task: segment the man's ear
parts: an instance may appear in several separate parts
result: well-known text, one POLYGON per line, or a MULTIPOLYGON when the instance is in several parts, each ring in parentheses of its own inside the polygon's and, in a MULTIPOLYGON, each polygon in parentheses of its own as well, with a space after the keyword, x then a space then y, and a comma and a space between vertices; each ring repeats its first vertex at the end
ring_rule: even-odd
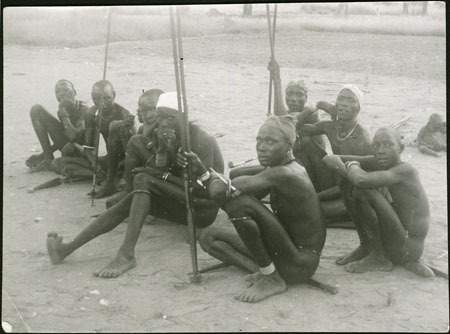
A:
POLYGON ((114 100, 116 96, 116 92, 114 91, 113 91, 113 98, 114 100))
POLYGON ((402 153, 403 152, 405 147, 403 143, 401 144, 400 145, 400 153, 402 153))
POLYGON ((73 89, 73 96, 75 97, 77 93, 75 89, 73 89))

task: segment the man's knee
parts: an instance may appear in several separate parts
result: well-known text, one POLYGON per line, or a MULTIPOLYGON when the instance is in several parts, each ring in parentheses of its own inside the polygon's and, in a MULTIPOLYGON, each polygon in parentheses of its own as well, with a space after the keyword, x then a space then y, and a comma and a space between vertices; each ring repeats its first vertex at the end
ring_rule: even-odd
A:
POLYGON ((215 229, 212 227, 206 227, 201 233, 199 237, 199 243, 201 247, 205 252, 209 253, 210 248, 215 239, 215 229))
POLYGON ((125 128, 121 122, 117 122, 117 121, 115 122, 111 122, 109 125, 109 134, 112 135, 121 135, 125 128))
POLYGON ((41 118, 44 112, 46 111, 41 105, 37 104, 35 105, 33 105, 30 110, 30 115, 31 119, 34 119, 41 118))
POLYGON ((225 208, 226 212, 232 217, 239 216, 246 213, 251 213, 251 212, 256 200, 252 197, 247 195, 241 195, 241 196, 234 198, 230 200, 226 203, 225 208))
POLYGON ((142 136, 140 135, 134 135, 128 140, 127 147, 127 152, 134 152, 132 153, 138 152, 138 148, 143 146, 142 136))
POLYGON ((306 137, 302 137, 300 141, 301 143, 301 150, 302 150, 310 154, 313 153, 319 154, 321 153, 318 146, 314 140, 314 138, 309 136, 304 136, 306 137))
POLYGON ((137 190, 138 189, 142 189, 149 190, 151 185, 151 181, 152 177, 151 176, 144 173, 139 173, 135 175, 133 179, 133 189, 137 190))
POLYGON ((378 198, 381 196, 382 196, 380 192, 375 189, 364 189, 356 187, 353 190, 353 196, 355 199, 356 200, 363 200, 365 201, 373 199, 378 198))
POLYGON ((61 150, 61 154, 63 157, 66 156, 76 156, 79 152, 73 143, 66 143, 61 150))

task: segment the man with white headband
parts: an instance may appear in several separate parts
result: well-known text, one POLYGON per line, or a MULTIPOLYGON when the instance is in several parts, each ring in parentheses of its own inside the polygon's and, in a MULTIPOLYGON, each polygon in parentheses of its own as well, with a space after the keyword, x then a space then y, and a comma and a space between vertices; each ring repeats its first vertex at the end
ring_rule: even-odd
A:
MULTIPOLYGON (((181 127, 176 92, 160 94, 156 110, 158 127, 154 130, 151 145, 147 145, 147 149, 152 153, 145 166, 134 170, 133 190, 86 227, 78 236, 68 243, 63 243, 61 236, 54 232, 49 233, 47 239, 47 247, 52 264, 57 264, 74 251, 86 243, 100 235, 110 231, 120 224, 125 218, 129 217, 127 229, 124 240, 115 257, 106 267, 95 272, 93 275, 104 278, 112 278, 120 275, 136 266, 134 250, 142 227, 148 214, 183 224, 187 223, 185 199, 182 176, 185 158, 178 152, 180 147, 180 131, 181 127)), ((202 159, 207 167, 211 167, 222 173, 224 169, 222 155, 215 139, 197 126, 191 123, 190 127, 191 143, 192 150, 202 159)), ((219 207, 209 199, 206 189, 195 182, 194 187, 194 206, 195 216, 194 221, 197 226, 204 227, 212 223, 216 218, 219 207)), ((205 171, 193 168, 194 177, 201 179, 205 171)))
MULTIPOLYGON (((200 236, 200 245, 209 254, 226 263, 232 264, 252 274, 245 277, 249 287, 235 298, 241 301, 254 303, 287 290, 287 283, 295 283, 304 282, 312 276, 318 267, 320 256, 326 237, 326 229, 321 215, 319 199, 305 170, 293 157, 292 148, 296 138, 295 117, 287 115, 269 117, 259 130, 256 141, 256 148, 259 161, 263 168, 257 173, 252 169, 248 175, 241 175, 226 183, 212 175, 202 182, 208 187, 211 196, 227 213, 235 230, 213 225, 205 229, 200 236), (270 193, 272 213, 259 201, 270 193)), ((185 153, 199 169, 206 170, 199 158, 195 154, 185 153)))
MULTIPOLYGON (((320 109, 326 109, 332 116, 333 120, 329 121, 322 121, 315 124, 306 124, 301 127, 297 127, 297 131, 300 137, 311 136, 319 134, 325 134, 329 141, 333 154, 342 155, 364 156, 370 155, 372 150, 370 137, 368 131, 358 123, 358 115, 360 111, 363 94, 356 86, 350 85, 346 85, 341 88, 336 99, 335 105, 324 102, 320 102, 316 105, 320 109)), ((325 216, 331 220, 342 220, 348 213, 353 220, 354 214, 351 195, 352 187, 349 183, 343 180, 328 167, 322 159, 327 155, 326 151, 312 146, 307 146, 305 152, 312 163, 312 168, 314 175, 313 179, 321 180, 327 184, 327 187, 319 193, 319 198, 321 199, 322 207, 325 216)))

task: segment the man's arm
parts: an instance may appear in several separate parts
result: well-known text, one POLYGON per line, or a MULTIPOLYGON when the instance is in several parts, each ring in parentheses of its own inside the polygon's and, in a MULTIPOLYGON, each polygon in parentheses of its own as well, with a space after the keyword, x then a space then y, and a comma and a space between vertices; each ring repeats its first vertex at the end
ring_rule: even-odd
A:
POLYGON ((249 175, 255 175, 265 170, 265 167, 261 166, 262 165, 259 165, 255 166, 248 166, 237 168, 230 170, 229 175, 230 179, 233 179, 240 176, 249 175))
POLYGON ((279 184, 283 177, 282 167, 276 167, 272 168, 269 168, 255 175, 251 176, 248 175, 244 176, 240 176, 232 180, 232 185, 238 189, 240 193, 245 194, 250 194, 257 193, 259 194, 270 191, 271 188, 279 184))
POLYGON ((274 85, 274 114, 277 116, 287 115, 286 109, 284 105, 283 98, 283 94, 281 82, 280 71, 278 63, 277 63, 275 59, 274 62, 270 61, 268 65, 268 69, 271 73, 274 85))
POLYGON ((84 117, 80 117, 74 126, 71 121, 70 121, 68 112, 67 112, 63 106, 60 106, 58 112, 57 112, 65 130, 65 133, 71 142, 75 141, 81 132, 82 133, 85 129, 85 122, 84 117))
POLYGON ((324 128, 326 124, 327 121, 323 121, 313 124, 305 124, 300 126, 299 127, 297 123, 297 133, 298 133, 300 137, 307 136, 311 136, 323 134, 325 133, 324 128))
POLYGON ((332 104, 324 101, 320 101, 316 103, 316 109, 325 111, 326 112, 331 116, 332 120, 335 120, 337 116, 335 105, 332 104))
POLYGON ((401 164, 395 166, 388 170, 381 171, 367 172, 362 169, 356 165, 350 165, 348 173, 349 179, 352 184, 358 187, 366 189, 371 188, 375 188, 383 186, 386 186, 406 181, 412 177, 413 170, 411 166, 402 162, 401 164))

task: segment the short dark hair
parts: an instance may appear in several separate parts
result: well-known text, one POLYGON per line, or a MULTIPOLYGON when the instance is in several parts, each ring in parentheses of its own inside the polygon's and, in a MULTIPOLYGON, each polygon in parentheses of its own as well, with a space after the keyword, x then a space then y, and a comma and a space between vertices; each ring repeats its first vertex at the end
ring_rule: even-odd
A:
POLYGON ((114 90, 114 88, 111 82, 107 80, 102 80, 95 82, 92 88, 96 87, 100 87, 98 88, 103 89, 110 85, 111 88, 113 92, 114 90))
POLYGON ((396 140, 400 147, 404 146, 403 145, 401 134, 395 129, 391 127, 381 127, 376 131, 375 135, 379 132, 381 131, 385 131, 393 134, 396 140))
POLYGON ((73 91, 74 90, 75 90, 74 86, 72 82, 66 79, 60 79, 62 80, 58 80, 55 85, 55 88, 61 84, 66 83, 64 84, 69 84, 73 91))

